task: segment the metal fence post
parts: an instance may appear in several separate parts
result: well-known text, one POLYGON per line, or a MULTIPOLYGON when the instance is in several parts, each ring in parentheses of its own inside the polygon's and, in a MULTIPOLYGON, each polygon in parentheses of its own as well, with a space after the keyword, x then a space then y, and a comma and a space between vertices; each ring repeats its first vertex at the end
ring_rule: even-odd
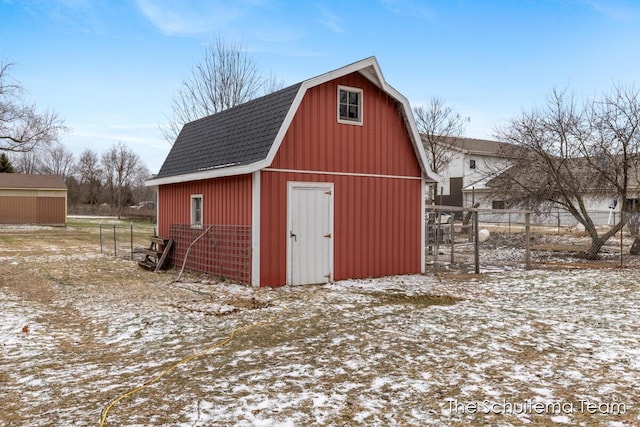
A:
POLYGON ((131 260, 135 259, 134 258, 133 251, 133 224, 131 220, 130 227, 130 246, 131 260))
POLYGON ((479 247, 479 225, 478 212, 476 209, 473 213, 473 217, 474 239, 474 256, 475 270, 475 274, 480 274, 479 247))
POLYGON ((437 271, 438 267, 438 259, 439 243, 438 238, 439 240, 439 234, 441 233, 440 226, 441 214, 439 210, 436 213, 436 222, 434 226, 434 245, 433 249, 434 267, 434 271, 437 271))
POLYGON ((530 240, 531 242, 530 235, 530 212, 525 213, 525 240, 526 238, 525 247, 525 260, 526 270, 530 270, 531 268, 530 251, 531 253, 530 240))
POLYGON ((99 224, 99 228, 100 246, 100 253, 103 254, 103 242, 102 227, 102 223, 99 224))
MULTIPOLYGON (((623 226, 620 230, 620 268, 623 268, 624 266, 623 249, 623 236, 624 228, 623 226)), ((621 212, 620 221, 624 220, 621 212)), ((614 227, 616 223, 614 219, 614 227)))
POLYGON ((450 218, 450 248, 451 246, 450 262, 453 266, 454 262, 454 231, 455 219, 454 212, 452 212, 452 214, 450 218))
POLYGON ((116 230, 116 226, 114 223, 113 227, 113 231, 114 245, 114 257, 117 256, 117 243, 116 230))

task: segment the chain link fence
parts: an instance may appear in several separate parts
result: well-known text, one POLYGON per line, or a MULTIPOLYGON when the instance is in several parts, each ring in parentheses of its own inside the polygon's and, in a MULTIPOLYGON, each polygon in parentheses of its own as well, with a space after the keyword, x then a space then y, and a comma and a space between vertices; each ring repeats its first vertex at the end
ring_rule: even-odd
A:
MULTIPOLYGON (((586 261, 583 255, 591 246, 591 239, 574 217, 565 211, 541 212, 521 210, 464 208, 447 206, 429 206, 427 210, 426 239, 427 249, 427 265, 436 270, 451 270, 470 272, 535 268, 544 265, 595 265, 593 261, 586 261)), ((637 263, 637 258, 629 254, 634 241, 634 234, 630 232, 629 227, 624 227, 622 231, 609 239, 601 249, 597 263, 613 266, 630 266, 637 263)), ((590 211, 590 215, 601 235, 625 218, 620 211, 590 211)))

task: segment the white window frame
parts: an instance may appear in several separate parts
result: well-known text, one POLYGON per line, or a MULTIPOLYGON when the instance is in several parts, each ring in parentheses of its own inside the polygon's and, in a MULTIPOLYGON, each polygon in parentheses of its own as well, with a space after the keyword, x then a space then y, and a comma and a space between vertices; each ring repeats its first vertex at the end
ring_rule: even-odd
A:
POLYGON ((363 89, 354 87, 344 86, 339 85, 337 89, 337 119, 338 123, 356 125, 363 126, 363 89), (342 118, 340 112, 340 91, 345 91, 358 94, 359 103, 358 106, 358 118, 354 119, 342 118))
POLYGON ((203 228, 203 194, 192 194, 190 198, 190 224, 192 228, 203 228), (199 200, 200 210, 200 216, 199 221, 196 221, 197 210, 195 208, 195 200, 199 200))

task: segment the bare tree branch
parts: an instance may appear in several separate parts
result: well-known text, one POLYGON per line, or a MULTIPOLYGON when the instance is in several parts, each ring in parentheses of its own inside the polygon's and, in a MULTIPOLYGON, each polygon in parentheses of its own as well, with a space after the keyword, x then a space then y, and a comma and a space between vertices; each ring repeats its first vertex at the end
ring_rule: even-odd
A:
POLYGON ((614 226, 606 230, 601 230, 595 225, 588 207, 587 198, 604 199, 615 198, 621 201, 621 211, 627 211, 627 201, 633 188, 637 193, 640 183, 638 179, 638 163, 640 159, 640 95, 637 89, 615 85, 612 91, 598 99, 588 100, 581 105, 565 90, 553 90, 544 109, 525 112, 518 118, 511 119, 507 125, 497 131, 496 138, 526 148, 516 165, 489 182, 489 186, 494 195, 499 194, 509 205, 537 209, 557 206, 571 213, 578 222, 583 226, 593 241, 586 258, 595 258, 603 244, 623 227, 627 217, 614 226))
MULTIPOLYGON (((455 151, 451 150, 451 141, 461 136, 469 119, 468 117, 464 117, 445 104, 444 100, 437 97, 433 97, 427 106, 418 106, 413 108, 417 128, 421 136, 424 147, 429 160, 432 172, 439 173, 446 169, 455 155, 455 151)), ((437 195, 437 187, 436 192, 433 196, 437 195)))
POLYGON ((209 44, 205 51, 204 59, 193 68, 189 77, 184 80, 171 101, 171 115, 167 117, 169 123, 160 129, 168 143, 173 144, 184 124, 227 109, 250 100, 267 90, 278 89, 282 87, 282 83, 277 81, 273 76, 264 80, 259 74, 256 65, 243 49, 242 43, 233 42, 227 43, 222 37, 218 37, 209 44))
POLYGON ((34 105, 25 104, 23 99, 24 91, 20 83, 13 79, 9 72, 13 64, 0 64, 0 151, 23 152, 29 152, 41 145, 47 145, 58 141, 60 134, 68 130, 56 112, 49 110, 39 112, 34 105))
POLYGON ((73 153, 71 152, 62 145, 56 144, 47 147, 42 153, 40 170, 41 172, 47 174, 59 175, 65 178, 71 174, 75 161, 73 153))
POLYGON ((133 184, 143 166, 138 155, 127 147, 123 142, 116 144, 109 150, 102 154, 101 161, 105 180, 111 196, 111 203, 112 207, 116 208, 118 213, 118 219, 122 216, 126 202, 127 196, 131 189, 133 184))

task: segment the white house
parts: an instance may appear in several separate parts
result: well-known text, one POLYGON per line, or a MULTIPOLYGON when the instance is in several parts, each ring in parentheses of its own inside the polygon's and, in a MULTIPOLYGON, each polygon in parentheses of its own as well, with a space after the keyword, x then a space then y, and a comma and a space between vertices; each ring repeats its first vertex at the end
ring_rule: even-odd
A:
POLYGON ((445 157, 450 159, 445 169, 437 171, 442 180, 437 191, 437 197, 434 203, 440 205, 468 207, 472 206, 474 202, 474 190, 481 190, 489 179, 505 170, 516 162, 514 160, 522 149, 513 145, 497 141, 466 138, 456 138, 448 137, 442 145, 448 153, 445 157))

